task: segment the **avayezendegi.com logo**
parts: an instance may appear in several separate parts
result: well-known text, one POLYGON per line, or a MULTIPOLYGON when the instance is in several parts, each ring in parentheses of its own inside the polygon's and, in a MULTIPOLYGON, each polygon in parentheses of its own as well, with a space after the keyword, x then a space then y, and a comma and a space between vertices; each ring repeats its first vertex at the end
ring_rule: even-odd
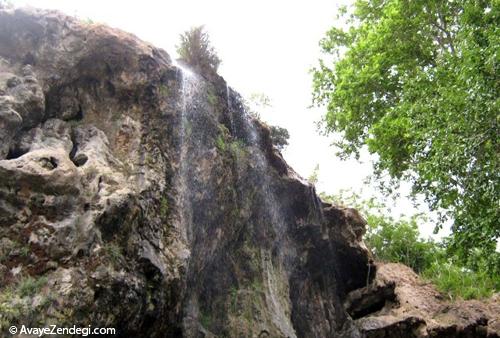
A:
POLYGON ((93 328, 89 325, 88 327, 78 327, 75 325, 71 327, 59 327, 56 325, 50 325, 47 327, 27 327, 24 325, 19 326, 21 327, 13 326, 9 327, 9 332, 13 335, 19 334, 22 335, 35 335, 39 337, 53 335, 72 335, 81 336, 85 337, 91 335, 115 335, 116 333, 115 328, 93 328))

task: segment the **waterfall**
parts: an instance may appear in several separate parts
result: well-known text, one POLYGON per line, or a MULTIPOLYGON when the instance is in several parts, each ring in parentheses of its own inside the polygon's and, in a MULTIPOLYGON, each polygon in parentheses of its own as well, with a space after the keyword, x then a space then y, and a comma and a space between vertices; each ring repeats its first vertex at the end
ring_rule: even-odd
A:
POLYGON ((192 131, 191 122, 192 111, 195 109, 195 102, 194 97, 197 93, 199 88, 199 80, 193 72, 179 64, 175 64, 180 71, 181 81, 180 119, 179 138, 179 170, 174 184, 177 191, 177 201, 182 237, 187 244, 192 236, 192 221, 193 217, 192 212, 190 185, 188 181, 189 175, 189 139, 192 131))
MULTIPOLYGON (((253 120, 248 113, 244 112, 242 119, 244 129, 252 150, 252 159, 255 165, 255 169, 259 174, 262 180, 261 184, 259 188, 262 192, 264 209, 270 219, 270 225, 276 233, 276 239, 274 245, 281 247, 280 243, 287 240, 286 235, 287 227, 285 214, 281 204, 271 184, 272 180, 271 173, 272 169, 261 147, 261 135, 258 131, 253 120)), ((296 337, 296 333, 290 320, 290 310, 288 305, 288 301, 283 298, 278 289, 278 285, 285 285, 288 289, 288 277, 283 271, 279 271, 273 264, 270 252, 266 253, 262 253, 263 261, 262 265, 264 272, 264 281, 267 286, 265 293, 266 301, 272 314, 272 320, 277 327, 288 337, 296 337)), ((286 258, 282 252, 279 251, 277 259, 283 262, 286 258)))
POLYGON ((231 132, 234 136, 236 134, 236 130, 234 121, 232 105, 231 101, 230 88, 228 84, 226 82, 226 95, 227 103, 228 115, 230 122, 231 132))
MULTIPOLYGON (((193 215, 192 186, 190 170, 192 145, 192 121, 196 108, 196 95, 199 93, 200 81, 195 73, 174 61, 174 64, 179 71, 179 75, 181 79, 179 109, 180 113, 178 133, 179 140, 178 147, 178 168, 177 173, 174 179, 174 188, 176 192, 176 203, 179 220, 178 224, 179 230, 185 245, 188 248, 184 257, 187 268, 191 263, 193 251, 192 245, 193 231, 193 215)), ((197 327, 192 325, 198 321, 199 315, 199 306, 196 294, 192 293, 186 295, 184 310, 185 316, 182 323, 186 336, 193 337, 197 335, 197 327)))
MULTIPOLYGON (((212 249, 217 247, 218 242, 210 231, 216 227, 222 231, 231 229, 231 224, 218 224, 216 211, 205 208, 203 202, 208 202, 212 193, 222 187, 205 180, 207 176, 200 176, 198 169, 200 161, 209 166, 214 165, 206 161, 217 158, 210 155, 217 151, 212 145, 215 135, 220 132, 218 125, 213 123, 214 119, 213 110, 204 97, 207 93, 207 86, 202 78, 177 64, 181 81, 179 106, 178 155, 178 171, 174 181, 179 219, 179 227, 185 242, 191 251, 188 255, 188 283, 199 284, 199 270, 210 264, 212 249)), ((263 296, 270 314, 269 318, 282 333, 291 338, 297 337, 290 318, 291 311, 288 299, 282 295, 288 293, 288 279, 287 270, 282 268, 286 254, 279 248, 291 246, 283 243, 288 240, 286 233, 287 229, 286 214, 272 184, 275 179, 272 175, 274 170, 270 165, 262 147, 263 142, 261 133, 258 129, 256 123, 246 111, 237 94, 226 84, 226 93, 228 120, 232 139, 224 142, 241 142, 245 144, 247 155, 247 167, 239 167, 234 177, 238 180, 238 172, 242 169, 242 174, 249 171, 253 177, 258 177, 258 184, 253 189, 257 192, 253 204, 263 216, 263 220, 253 224, 264 232, 269 230, 274 236, 274 240, 262 245, 260 249, 262 260, 260 264, 262 275, 254 278, 261 278, 265 286, 263 296)), ((185 304, 186 317, 183 325, 187 336, 194 335, 199 330, 197 326, 203 316, 202 311, 203 301, 196 292, 186 295, 185 304)), ((227 182, 227 184, 240 184, 237 182, 227 182)), ((254 222, 250 219, 245 221, 254 222)))

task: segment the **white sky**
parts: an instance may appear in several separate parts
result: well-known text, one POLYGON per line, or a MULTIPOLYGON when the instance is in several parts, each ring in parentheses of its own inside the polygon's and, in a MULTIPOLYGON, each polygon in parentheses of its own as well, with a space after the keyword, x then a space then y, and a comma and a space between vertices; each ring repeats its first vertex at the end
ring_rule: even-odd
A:
MULTIPOLYGON (((305 1, 265 0, 239 1, 235 0, 205 1, 183 0, 167 1, 137 0, 133 1, 91 0, 82 1, 68 0, 10 0, 15 6, 28 5, 36 7, 58 9, 68 14, 103 23, 133 33, 140 38, 166 50, 172 57, 176 57, 175 46, 181 33, 193 26, 204 24, 222 61, 219 72, 232 87, 247 97, 254 92, 261 92, 270 97, 273 107, 261 112, 261 117, 269 123, 287 128, 290 133, 290 144, 283 154, 288 162, 302 177, 308 177, 319 163, 319 180, 316 190, 334 193, 341 189, 360 190, 363 186, 363 179, 372 172, 368 156, 364 156, 364 164, 353 160, 341 161, 335 157, 335 150, 330 146, 331 138, 319 135, 314 122, 318 121, 323 113, 323 109, 309 109, 311 102, 311 77, 308 70, 317 64, 320 53, 318 42, 335 22, 337 8, 341 5, 350 3, 350 0, 311 0, 305 1)), ((401 213, 410 214, 415 211, 408 199, 400 198, 393 212, 396 216, 401 213)), ((421 233, 426 237, 432 233, 432 226, 421 226, 421 233)), ((373 194, 373 189, 365 189, 367 194, 373 194)))

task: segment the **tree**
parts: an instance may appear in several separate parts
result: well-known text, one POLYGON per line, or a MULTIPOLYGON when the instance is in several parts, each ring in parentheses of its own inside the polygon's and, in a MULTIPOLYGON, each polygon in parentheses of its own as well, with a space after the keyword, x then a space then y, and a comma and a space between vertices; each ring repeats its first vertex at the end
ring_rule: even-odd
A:
MULTIPOLYGON (((266 94, 259 92, 255 92, 250 94, 249 98, 243 100, 244 110, 249 114, 256 119, 261 120, 260 111, 268 108, 272 107, 271 100, 266 94)), ((279 126, 269 126, 271 141, 275 147, 281 151, 288 145, 288 140, 290 136, 287 129, 279 126)))
POLYGON ((282 127, 276 126, 270 126, 270 135, 272 143, 281 151, 288 145, 289 133, 287 129, 282 127))
POLYGON ((361 148, 367 145, 369 152, 379 155, 374 167, 376 177, 390 176, 393 185, 405 179, 413 184, 413 194, 423 194, 432 209, 441 211, 443 218, 453 218, 453 238, 449 247, 465 261, 470 260, 476 247, 491 258, 491 269, 500 262, 499 253, 494 251, 500 235, 500 196, 499 91, 500 3, 496 0, 411 1, 407 0, 357 0, 350 13, 346 8, 341 15, 347 18, 347 28, 332 28, 320 43, 323 51, 333 57, 333 65, 323 60, 313 72, 314 85, 313 94, 315 104, 328 106, 323 126, 327 133, 339 133, 342 138, 335 143, 341 156, 358 156, 361 148))
POLYGON ((199 27, 194 27, 180 35, 180 44, 177 48, 177 52, 182 60, 193 67, 198 69, 203 72, 210 71, 216 72, 221 62, 214 49, 211 45, 208 33, 204 31, 204 26, 197 26, 199 27))

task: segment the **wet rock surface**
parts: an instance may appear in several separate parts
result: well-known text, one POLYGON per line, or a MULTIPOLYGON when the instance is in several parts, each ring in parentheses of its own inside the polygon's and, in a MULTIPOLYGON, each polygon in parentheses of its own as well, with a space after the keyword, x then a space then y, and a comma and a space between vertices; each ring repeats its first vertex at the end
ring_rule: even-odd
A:
MULTIPOLYGON (((53 11, 2 8, 0 12, 0 332, 6 332, 10 324, 115 327, 120 337, 406 337, 409 332, 420 332, 424 321, 429 334, 448 332, 450 326, 432 326, 418 313, 401 321, 396 313, 384 321, 379 313, 400 299, 398 284, 379 284, 380 273, 372 284, 376 269, 362 240, 366 224, 356 211, 321 203, 314 189, 291 169, 271 143, 268 127, 246 114, 240 97, 217 74, 198 75, 175 65, 165 52, 126 33, 98 24, 87 24, 53 11)), ((491 324, 478 317, 475 323, 492 333, 491 324)), ((467 330, 458 323, 453 334, 467 330)))

